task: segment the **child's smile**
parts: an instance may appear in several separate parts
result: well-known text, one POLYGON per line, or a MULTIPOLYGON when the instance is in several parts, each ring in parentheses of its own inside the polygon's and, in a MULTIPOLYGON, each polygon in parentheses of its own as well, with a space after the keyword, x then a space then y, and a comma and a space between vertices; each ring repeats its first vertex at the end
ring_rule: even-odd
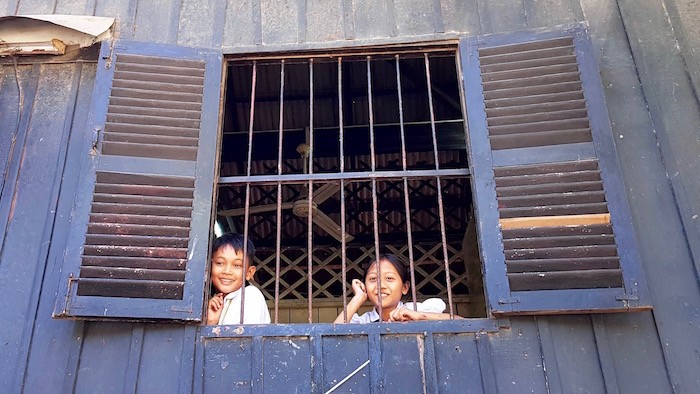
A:
POLYGON ((407 294, 409 286, 407 282, 403 282, 399 273, 390 261, 382 260, 380 262, 381 288, 378 287, 377 268, 376 262, 368 268, 368 273, 365 279, 365 284, 368 297, 375 306, 379 306, 379 298, 378 294, 381 293, 381 299, 382 313, 388 315, 399 303, 404 295, 407 294))
MULTIPOLYGON (((217 250, 212 257, 211 281, 216 290, 224 294, 228 294, 236 291, 241 288, 244 282, 244 276, 243 272, 244 258, 243 251, 236 251, 233 247, 225 246, 217 250)), ((255 271, 255 266, 248 265, 245 279, 251 279, 255 271)))

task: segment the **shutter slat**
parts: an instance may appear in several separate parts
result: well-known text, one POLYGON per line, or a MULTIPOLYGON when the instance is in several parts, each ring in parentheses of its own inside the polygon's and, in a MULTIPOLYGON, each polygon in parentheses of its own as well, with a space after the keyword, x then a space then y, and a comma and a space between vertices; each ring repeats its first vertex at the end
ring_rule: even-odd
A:
POLYGON ((554 248, 559 247, 597 245, 614 245, 614 239, 612 234, 602 234, 598 235, 588 235, 570 236, 548 237, 522 238, 504 239, 504 250, 527 249, 554 248))
POLYGON ((135 235, 163 236, 186 237, 189 235, 189 227, 165 226, 142 225, 134 224, 112 223, 91 222, 88 226, 88 234, 112 234, 135 235))
POLYGON ((178 75, 184 75, 198 77, 204 77, 205 68, 197 67, 199 64, 193 64, 194 67, 173 67, 161 64, 156 65, 140 63, 132 63, 121 61, 117 64, 116 70, 120 71, 124 71, 144 73, 152 73, 156 70, 159 74, 178 75))
POLYGON ((568 54, 570 55, 556 56, 519 61, 504 63, 499 63, 484 65, 481 66, 482 74, 492 74, 504 71, 506 71, 543 67, 552 66, 558 66, 563 65, 568 66, 571 64, 576 64, 576 56, 572 54, 568 54))
POLYGON ((602 190, 603 186, 601 181, 580 181, 582 182, 564 183, 546 183, 535 185, 518 185, 510 187, 499 187, 497 191, 499 196, 503 197, 508 196, 533 195, 540 194, 563 193, 602 190))
POLYGON ((581 100, 584 98, 583 93, 580 89, 576 91, 566 91, 548 94, 532 95, 517 97, 510 97, 508 96, 500 98, 488 99, 485 100, 485 105, 487 109, 496 108, 503 108, 523 106, 534 105, 548 104, 572 100, 581 100))
MULTIPOLYGON (((575 74, 578 80, 578 68, 575 61, 575 57, 571 56, 569 63, 548 65, 537 67, 532 67, 528 66, 524 67, 512 68, 496 71, 492 71, 482 68, 482 77, 485 83, 488 83, 498 81, 509 80, 539 76, 544 76, 568 74, 575 74)), ((509 63, 511 66, 513 63, 509 63)))
POLYGON ((572 130, 563 130, 534 132, 519 134, 498 135, 488 137, 491 143, 492 149, 497 150, 554 145, 566 144, 592 141, 590 129, 574 129, 572 130))
POLYGON ((516 208, 502 208, 500 211, 500 218, 506 218, 537 217, 542 216, 580 215, 589 214, 600 214, 608 212, 607 203, 593 203, 591 204, 578 204, 556 205, 551 205, 534 207, 516 208))
POLYGON ((201 104, 199 103, 163 100, 153 100, 134 98, 112 96, 109 101, 111 106, 128 107, 134 107, 134 111, 138 108, 151 108, 173 110, 196 111, 201 113, 201 104))
POLYGON ((87 267, 82 267, 80 271, 81 278, 98 278, 121 279, 154 280, 183 282, 185 278, 185 271, 134 268, 116 267, 117 268, 107 267, 97 267, 89 266, 87 267))
POLYGON ((598 168, 596 160, 579 160, 577 161, 551 163, 544 163, 529 165, 502 167, 493 168, 495 175, 499 177, 538 174, 543 174, 556 172, 559 173, 590 170, 597 170, 598 168))
POLYGON ((189 227, 190 223, 190 218, 167 217, 148 215, 135 215, 123 214, 91 213, 90 218, 90 223, 105 223, 128 224, 132 224, 154 226, 184 226, 189 227))
POLYGON ((506 89, 526 88, 532 88, 564 83, 579 83, 579 79, 578 72, 574 72, 549 75, 539 75, 523 78, 514 78, 518 74, 516 73, 509 73, 503 72, 500 76, 504 78, 512 78, 512 79, 495 80, 490 82, 484 82, 483 86, 485 91, 494 91, 506 89))
POLYGON ((116 61, 116 69, 122 64, 132 64, 151 65, 161 67, 176 67, 180 69, 182 73, 188 73, 199 70, 204 70, 206 64, 202 61, 198 60, 192 60, 180 58, 153 56, 145 56, 141 55, 118 53, 116 61))
POLYGON ((596 170, 586 170, 582 171, 574 171, 566 173, 550 173, 526 175, 496 177, 496 188, 501 187, 533 185, 538 185, 550 183, 580 182, 593 181, 600 181, 600 173, 596 170))
POLYGON ((201 86, 204 80, 203 76, 169 74, 160 72, 160 67, 157 67, 145 72, 137 71, 116 70, 114 76, 115 80, 124 80, 145 82, 173 84, 180 85, 180 89, 184 88, 189 89, 191 88, 193 92, 202 92, 201 86))
POLYGON ((512 292, 513 291, 552 290, 563 289, 586 289, 622 287, 622 270, 591 270, 559 272, 545 272, 511 273, 507 274, 512 292))
POLYGON ((119 87, 117 86, 112 88, 111 93, 111 97, 129 98, 149 100, 164 101, 172 102, 171 101, 201 105, 202 96, 199 94, 190 94, 179 92, 159 91, 129 88, 130 87, 119 87))
POLYGON ((148 205, 126 204, 100 203, 97 202, 92 204, 92 213, 108 213, 132 215, 145 215, 162 216, 186 218, 190 216, 192 208, 191 206, 183 207, 148 205))
POLYGON ((488 121, 489 126, 493 126, 534 123, 547 121, 571 119, 574 118, 587 118, 587 110, 583 107, 558 111, 540 112, 533 112, 525 114, 502 116, 489 116, 488 121))
POLYGON ((122 246, 100 245, 86 245, 84 248, 84 255, 89 256, 110 256, 133 257, 172 258, 183 259, 187 257, 187 249, 177 248, 155 247, 122 246))
POLYGON ((499 198, 500 207, 530 207, 546 205, 553 205, 565 203, 569 204, 580 203, 596 203, 605 202, 605 196, 602 190, 573 193, 559 194, 538 194, 520 195, 509 197, 503 197, 499 198))
POLYGON ((489 127, 489 134, 492 135, 517 134, 547 131, 567 130, 580 129, 588 129, 589 123, 587 118, 572 118, 568 119, 545 121, 521 124, 513 124, 489 127))
POLYGON ((183 198, 176 198, 156 196, 132 195, 110 194, 98 193, 94 194, 93 202, 126 204, 151 205, 180 206, 189 207, 191 204, 191 199, 183 198))
POLYGON ((486 50, 479 50, 481 64, 488 65, 498 63, 502 64, 507 63, 516 62, 533 59, 557 57, 569 55, 573 54, 574 50, 572 45, 566 45, 564 46, 560 46, 533 50, 529 50, 521 47, 516 52, 506 52, 507 48, 502 48, 503 52, 500 54, 490 54, 490 51, 486 50))
POLYGON ((141 185, 113 184, 106 183, 104 184, 98 184, 95 189, 95 193, 132 195, 157 196, 173 198, 192 198, 194 190, 189 187, 172 187, 157 185, 141 185))
POLYGON ((585 101, 582 99, 576 99, 572 100, 556 101, 544 103, 538 103, 516 106, 491 108, 486 110, 487 116, 491 119, 503 116, 525 115, 527 114, 553 112, 567 110, 576 109, 585 107, 585 101))
POLYGON ((181 146, 197 147, 198 143, 198 139, 194 138, 167 136, 162 136, 146 134, 124 133, 108 133, 103 140, 113 142, 120 142, 134 144, 147 144, 158 145, 181 146))
POLYGON ((527 52, 536 53, 542 49, 547 50, 551 48, 555 48, 572 45, 572 37, 563 37, 544 40, 536 40, 528 42, 492 46, 479 48, 479 58, 487 58, 491 56, 502 54, 506 54, 522 52, 527 52))
POLYGON ((587 245, 585 246, 558 247, 535 249, 512 249, 505 252, 507 260, 527 259, 544 258, 542 259, 553 258, 567 258, 590 257, 613 257, 617 255, 616 245, 587 245))
POLYGON ((581 257, 573 259, 568 258, 560 259, 542 259, 520 260, 506 260, 507 268, 509 273, 547 272, 554 271, 567 271, 605 269, 619 269, 619 257, 581 257))
POLYGON ((102 153, 106 155, 141 157, 191 161, 197 160, 197 147, 185 147, 150 144, 136 144, 105 141, 102 146, 102 153))
POLYGON ((497 90, 484 91, 484 98, 487 100, 522 98, 533 96, 551 95, 568 92, 574 93, 581 90, 581 82, 576 81, 574 82, 568 82, 554 83, 546 85, 532 86, 513 88, 512 89, 508 88, 497 90))
POLYGON ((503 239, 523 238, 546 237, 553 237, 575 235, 591 235, 612 234, 612 228, 610 224, 596 224, 594 225, 564 226, 565 227, 540 227, 528 228, 506 229, 502 230, 503 239))
POLYGON ((173 270, 184 270, 186 266, 187 260, 183 259, 156 258, 142 257, 117 256, 84 256, 82 260, 82 267, 88 266, 109 267, 139 268, 144 269, 173 270))
POLYGON ((125 236, 121 234, 93 234, 87 233, 85 245, 106 246, 129 246, 152 247, 161 247, 186 248, 188 244, 188 239, 184 238, 161 236, 145 236, 129 234, 129 236, 125 236))
POLYGON ((114 114, 137 115, 160 117, 184 118, 200 120, 201 109, 199 108, 192 110, 177 108, 156 107, 144 106, 144 107, 133 105, 133 103, 129 105, 110 104, 109 109, 110 113, 114 114))
POLYGON ((151 82, 144 81, 122 80, 114 79, 113 84, 114 88, 120 88, 134 90, 139 90, 149 92, 168 92, 168 94, 176 93, 191 98, 199 98, 201 101, 201 97, 204 87, 195 85, 182 85, 173 83, 151 82))
POLYGON ((156 126, 150 125, 126 124, 120 123, 105 123, 105 130, 107 133, 111 132, 145 134, 184 137, 197 138, 199 133, 197 129, 181 127, 156 126))
POLYGON ((199 119, 176 118, 172 117, 152 116, 139 115, 115 114, 110 113, 107 117, 107 121, 113 123, 137 124, 151 126, 165 126, 198 129, 200 124, 199 119))
POLYGON ((182 299, 184 287, 184 282, 177 282, 146 280, 127 280, 123 279, 119 280, 92 278, 80 278, 77 293, 78 296, 120 297, 151 299, 182 299))

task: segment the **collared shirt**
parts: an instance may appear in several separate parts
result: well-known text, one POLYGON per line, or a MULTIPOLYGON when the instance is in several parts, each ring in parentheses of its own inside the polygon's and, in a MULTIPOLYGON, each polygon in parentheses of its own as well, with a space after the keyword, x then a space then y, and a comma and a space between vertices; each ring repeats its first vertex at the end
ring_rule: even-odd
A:
MULTIPOLYGON (((251 284, 245 287, 245 303, 243 324, 267 324, 271 322, 269 311, 263 295, 259 289, 251 284)), ((223 325, 235 325, 240 324, 241 300, 241 288, 236 291, 224 296, 224 303, 222 312, 218 324, 223 325)))
MULTIPOLYGON (((446 304, 442 299, 436 298, 429 298, 422 302, 416 302, 416 310, 419 312, 442 313, 446 308, 446 304)), ((356 313, 351 317, 350 323, 359 323, 361 324, 381 321, 376 308, 361 315, 356 313)), ((398 303, 397 308, 403 307, 410 310, 414 310, 413 302, 409 302, 405 304, 402 302, 398 303)))

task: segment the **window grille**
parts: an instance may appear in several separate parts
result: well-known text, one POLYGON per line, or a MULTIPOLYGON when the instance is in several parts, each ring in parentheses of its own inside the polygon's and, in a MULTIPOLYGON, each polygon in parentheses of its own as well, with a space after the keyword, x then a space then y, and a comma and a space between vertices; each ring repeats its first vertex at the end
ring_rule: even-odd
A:
POLYGON ((409 266, 411 289, 409 297, 413 302, 436 296, 445 299, 450 315, 465 314, 469 298, 463 248, 475 248, 476 239, 464 239, 471 213, 471 192, 464 125, 457 73, 456 48, 435 47, 426 49, 300 57, 255 58, 233 60, 229 62, 218 198, 218 225, 225 230, 240 233, 256 242, 256 283, 270 302, 273 322, 294 322, 302 303, 306 308, 305 322, 330 321, 347 307, 347 298, 353 294, 348 283, 354 278, 363 278, 363 265, 375 259, 378 252, 398 254, 409 266))

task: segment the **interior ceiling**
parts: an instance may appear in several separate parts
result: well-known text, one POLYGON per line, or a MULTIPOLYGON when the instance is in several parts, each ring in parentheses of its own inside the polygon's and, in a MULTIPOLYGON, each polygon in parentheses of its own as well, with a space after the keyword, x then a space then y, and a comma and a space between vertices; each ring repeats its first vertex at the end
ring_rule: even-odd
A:
MULTIPOLYGON (((339 172, 341 142, 343 151, 345 171, 370 171, 371 167, 367 59, 363 57, 342 59, 342 89, 339 95, 337 58, 313 60, 313 108, 310 108, 310 68, 308 59, 287 59, 284 66, 283 123, 284 129, 282 151, 283 174, 307 173, 297 147, 309 140, 310 113, 313 113, 313 172, 339 172), (340 117, 339 96, 342 100, 343 136, 341 140, 339 127, 340 117)), ((455 57, 453 52, 429 54, 430 79, 440 168, 467 168, 465 134, 461 108, 455 57)), ((408 169, 435 169, 429 100, 424 56, 419 54, 400 56, 401 101, 408 169)), ((399 103, 395 56, 376 56, 370 61, 372 119, 376 170, 402 170, 399 103)), ((280 106, 281 65, 279 60, 257 61, 253 128, 251 175, 277 175, 280 106)), ((251 61, 229 62, 224 117, 224 131, 220 176, 246 175, 253 66, 251 61)), ((353 182, 346 187, 346 227, 358 243, 372 240, 372 199, 368 182, 353 182)), ((437 215, 437 190, 434 178, 417 181, 409 193, 414 226, 429 238, 440 237, 437 215)), ((442 187, 447 235, 456 239, 463 235, 471 200, 467 177, 458 180, 442 181, 442 187)), ((378 189, 379 210, 384 212, 378 228, 384 239, 392 234, 405 240, 405 212, 401 182, 379 182, 378 189)), ((276 210, 252 214, 251 227, 254 238, 275 239, 276 210)), ((245 204, 245 185, 227 185, 219 189, 219 210, 239 208, 245 204)), ((283 233, 289 240, 306 237, 306 219, 292 215, 291 210, 283 212, 283 233)), ((276 203, 276 186, 253 186, 250 201, 251 207, 276 203)), ((340 192, 325 198, 318 208, 339 224, 340 218, 340 192)), ((302 199, 306 192, 302 186, 284 186, 282 203, 302 199)), ((220 224, 228 231, 240 230, 243 225, 243 215, 219 217, 220 224)), ((314 228, 314 242, 335 241, 324 232, 314 228)))

